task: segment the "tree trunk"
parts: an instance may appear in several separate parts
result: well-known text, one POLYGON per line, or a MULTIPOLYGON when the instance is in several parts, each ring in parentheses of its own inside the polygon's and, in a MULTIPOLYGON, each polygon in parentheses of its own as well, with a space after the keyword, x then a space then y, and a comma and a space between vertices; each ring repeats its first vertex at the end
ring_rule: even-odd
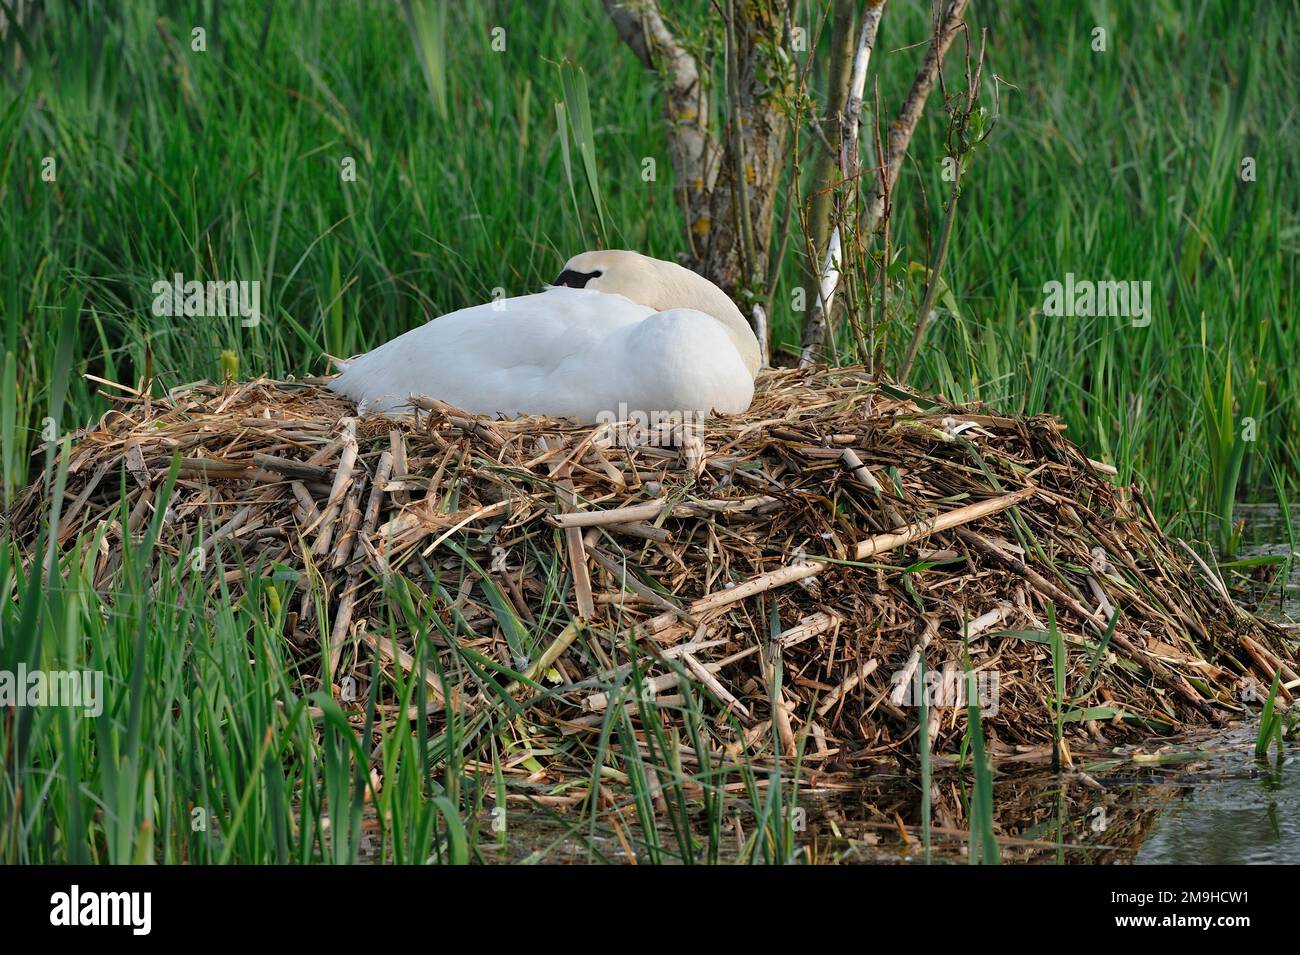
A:
POLYGON ((654 0, 604 0, 607 12, 620 36, 647 68, 658 73, 664 96, 664 112, 676 178, 677 198, 682 211, 690 260, 697 261, 701 258, 695 224, 708 221, 710 201, 718 171, 721 149, 710 128, 712 107, 706 76, 701 76, 699 65, 668 29, 654 0))
POLYGON ((778 185, 787 160, 785 149, 790 128, 781 99, 793 93, 792 58, 784 36, 786 5, 768 0, 732 0, 728 29, 728 135, 706 222, 695 222, 693 229, 705 238, 699 269, 736 299, 744 290, 766 281, 772 224, 778 185), (776 54, 784 48, 784 60, 776 54))
POLYGON ((744 290, 766 279, 777 188, 787 160, 785 149, 790 127, 782 100, 793 92, 794 62, 786 34, 790 0, 730 0, 727 6, 727 126, 721 143, 711 130, 707 74, 670 32, 654 0, 605 0, 606 9, 621 37, 647 66, 659 74, 665 93, 665 107, 691 266, 721 286, 732 298, 743 298, 744 290))

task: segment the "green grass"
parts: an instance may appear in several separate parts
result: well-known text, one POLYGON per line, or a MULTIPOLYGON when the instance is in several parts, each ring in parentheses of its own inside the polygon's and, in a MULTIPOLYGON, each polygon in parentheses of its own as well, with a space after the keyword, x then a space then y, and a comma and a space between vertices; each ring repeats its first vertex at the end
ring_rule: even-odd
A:
POLYGON ((1282 718, 1275 708, 1281 677, 1280 670, 1274 677, 1260 715, 1260 724, 1257 733, 1255 752, 1256 758, 1266 758, 1270 748, 1275 742, 1278 749, 1279 759, 1282 757, 1284 730, 1282 718))
MULTIPOLYGON (((6 503, 39 472, 40 433, 67 434, 110 408, 86 374, 133 383, 153 372, 156 392, 236 366, 242 376, 320 373, 326 354, 350 355, 453 308, 539 288, 571 254, 602 242, 671 258, 682 249, 671 167, 653 82, 615 38, 598 0, 546 0, 525 4, 195 2, 72 4, 52 0, 39 34, 9 36, 0 106, 0 311, 0 478, 6 503), (150 287, 178 271, 188 279, 258 279, 264 320, 155 318, 150 287), (190 50, 193 25, 207 24, 207 52, 190 50), (657 181, 643 180, 644 159, 656 159, 657 181), (504 27, 505 51, 493 51, 493 27, 504 27)), ((933 321, 910 379, 915 386, 1011 410, 1062 415, 1076 441, 1142 486, 1173 531, 1233 545, 1232 503, 1245 495, 1295 496, 1300 466, 1300 328, 1296 313, 1300 76, 1295 5, 1267 3, 1246 16, 1228 0, 977 6, 972 22, 989 27, 989 70, 1000 78, 998 126, 967 172, 933 321), (1152 282, 1155 312, 1145 329, 1122 319, 1044 317, 1042 286, 1066 276, 1152 282), (1108 52, 1089 48, 1094 25, 1108 29, 1108 52), (1256 181, 1238 176, 1244 157, 1256 160, 1256 181)), ((98 541, 80 540, 51 572, 0 546, 0 666, 98 667, 106 673, 106 720, 59 709, 8 710, 1 721, 0 856, 2 861, 346 861, 371 852, 388 861, 471 860, 512 837, 491 829, 513 702, 433 739, 379 729, 377 754, 361 752, 332 700, 297 681, 273 582, 256 585, 239 605, 200 595, 181 567, 146 581, 149 536, 123 553, 129 572, 123 592, 101 600, 87 576, 98 541), (497 766, 495 782, 463 772, 468 757, 497 766), (383 762, 383 790, 369 791, 370 759, 383 762), (212 822, 204 831, 191 827, 195 807, 212 822)), ((746 813, 748 859, 792 860, 789 792, 740 766, 677 766, 673 739, 656 739, 641 763, 608 759, 611 772, 642 779, 621 809, 637 851, 652 859, 719 859, 725 820, 746 813), (668 824, 644 802, 651 768, 670 808, 668 824), (703 822, 685 823, 687 782, 704 793, 703 822), (746 783, 746 797, 723 796, 723 783, 746 783)), ((942 213, 943 113, 933 99, 894 197, 891 310, 880 330, 893 368, 908 343, 942 213)), ((926 27, 924 3, 887 10, 874 63, 887 110, 902 102, 926 27)), ((779 269, 773 321, 778 344, 798 342, 791 292, 806 279, 797 235, 779 269)), ((437 595, 427 580, 396 588, 389 627, 411 629, 437 595)), ((599 858, 610 815, 593 807, 577 833, 599 858)), ((688 699, 692 733, 706 732, 698 700, 688 699)), ((420 681, 398 691, 423 706, 420 681)))
POLYGON ((1049 601, 1047 605, 1047 626, 1053 676, 1053 696, 1050 707, 1054 721, 1053 734, 1053 764, 1059 771, 1062 763, 1062 747, 1064 735, 1064 709, 1066 701, 1065 684, 1067 661, 1064 638, 1056 623, 1055 605, 1049 601))
POLYGON ((994 819, 993 770, 987 755, 975 671, 971 669, 968 659, 965 674, 967 701, 967 730, 962 746, 963 756, 969 759, 972 778, 967 804, 969 831, 966 860, 971 864, 999 864, 1000 854, 994 819))
MULTIPOLYGON (((218 375, 221 351, 233 350, 243 375, 321 372, 324 354, 352 354, 454 307, 538 288, 568 256, 599 241, 671 256, 681 250, 670 163, 652 82, 616 40, 596 0, 507 5, 367 4, 320 2, 272 7, 265 48, 258 45, 266 3, 225 3, 203 54, 189 49, 190 4, 109 4, 93 17, 53 2, 27 70, 7 81, 0 115, 5 281, 3 433, 6 492, 26 481, 25 454, 44 415, 60 312, 75 305, 73 374, 63 426, 83 423, 107 407, 80 373, 131 381, 143 376, 148 348, 160 387, 218 375), (179 270, 187 277, 262 280, 265 320, 244 330, 234 320, 154 318, 151 284, 179 270), (656 159, 657 182, 642 181, 643 158, 656 159), (43 157, 54 157, 57 182, 42 181, 43 157), (493 27, 504 27, 505 51, 492 51, 493 27), (341 163, 355 160, 356 181, 344 182, 341 163)), ((989 69, 1001 79, 997 128, 968 171, 944 278, 959 314, 940 308, 912 377, 918 385, 1012 409, 1063 415, 1078 441, 1145 483, 1161 512, 1198 534, 1218 534, 1227 492, 1263 490, 1271 461, 1295 484, 1300 467, 1300 329, 1296 317, 1297 210, 1289 199, 1300 176, 1299 71, 1289 44, 1300 16, 1286 3, 1256 10, 1248 29, 1233 4, 1157 2, 1140 9, 1125 5, 978 7, 974 22, 990 27, 989 69), (1142 329, 1120 319, 1043 317, 1042 285, 1066 276, 1152 281, 1154 321, 1142 329), (1256 440, 1224 449, 1254 400, 1260 382, 1256 440), (1093 24, 1108 28, 1108 52, 1091 51, 1093 24), (1238 178, 1243 157, 1255 158, 1256 182, 1238 178)), ((915 160, 897 189, 893 242, 905 262, 925 263, 947 193, 940 176, 944 123, 936 99, 912 146, 915 160)), ((884 17, 877 63, 884 106, 897 109, 914 63, 923 13, 900 5, 884 17)), ((892 366, 908 342, 925 268, 899 271, 885 332, 892 366)), ((781 271, 773 318, 779 342, 796 341, 790 292, 804 277, 797 236, 781 271)))

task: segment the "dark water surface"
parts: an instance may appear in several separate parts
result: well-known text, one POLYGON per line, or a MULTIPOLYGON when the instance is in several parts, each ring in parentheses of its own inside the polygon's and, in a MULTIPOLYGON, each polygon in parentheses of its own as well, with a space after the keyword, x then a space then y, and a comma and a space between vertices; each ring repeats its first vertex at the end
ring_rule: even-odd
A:
POLYGON ((1252 767, 1253 739, 1213 760, 1218 773, 1181 783, 1179 796, 1165 804, 1149 837, 1139 848, 1133 861, 1140 864, 1243 864, 1300 862, 1300 758, 1276 760, 1252 767))

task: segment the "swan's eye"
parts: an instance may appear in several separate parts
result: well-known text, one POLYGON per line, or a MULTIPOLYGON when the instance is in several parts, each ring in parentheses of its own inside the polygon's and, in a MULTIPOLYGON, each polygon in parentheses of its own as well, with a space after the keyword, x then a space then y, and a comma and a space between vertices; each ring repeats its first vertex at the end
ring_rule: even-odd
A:
POLYGON ((591 279, 599 277, 604 274, 600 269, 589 273, 578 272, 570 269, 565 269, 552 284, 556 286, 562 286, 574 288, 584 288, 591 279))

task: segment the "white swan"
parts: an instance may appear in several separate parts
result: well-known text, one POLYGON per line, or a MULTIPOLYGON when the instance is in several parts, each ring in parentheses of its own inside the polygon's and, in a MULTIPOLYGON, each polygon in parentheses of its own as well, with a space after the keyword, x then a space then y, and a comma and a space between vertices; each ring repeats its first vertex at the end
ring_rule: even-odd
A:
POLYGON ((329 387, 358 402, 360 412, 409 412, 411 395, 431 396, 476 414, 513 416, 531 414, 576 418, 581 423, 628 420, 629 415, 739 413, 749 406, 760 361, 757 339, 735 305, 717 286, 684 267, 629 251, 587 252, 571 258, 554 284, 541 293, 499 300, 446 314, 350 361, 329 387))

